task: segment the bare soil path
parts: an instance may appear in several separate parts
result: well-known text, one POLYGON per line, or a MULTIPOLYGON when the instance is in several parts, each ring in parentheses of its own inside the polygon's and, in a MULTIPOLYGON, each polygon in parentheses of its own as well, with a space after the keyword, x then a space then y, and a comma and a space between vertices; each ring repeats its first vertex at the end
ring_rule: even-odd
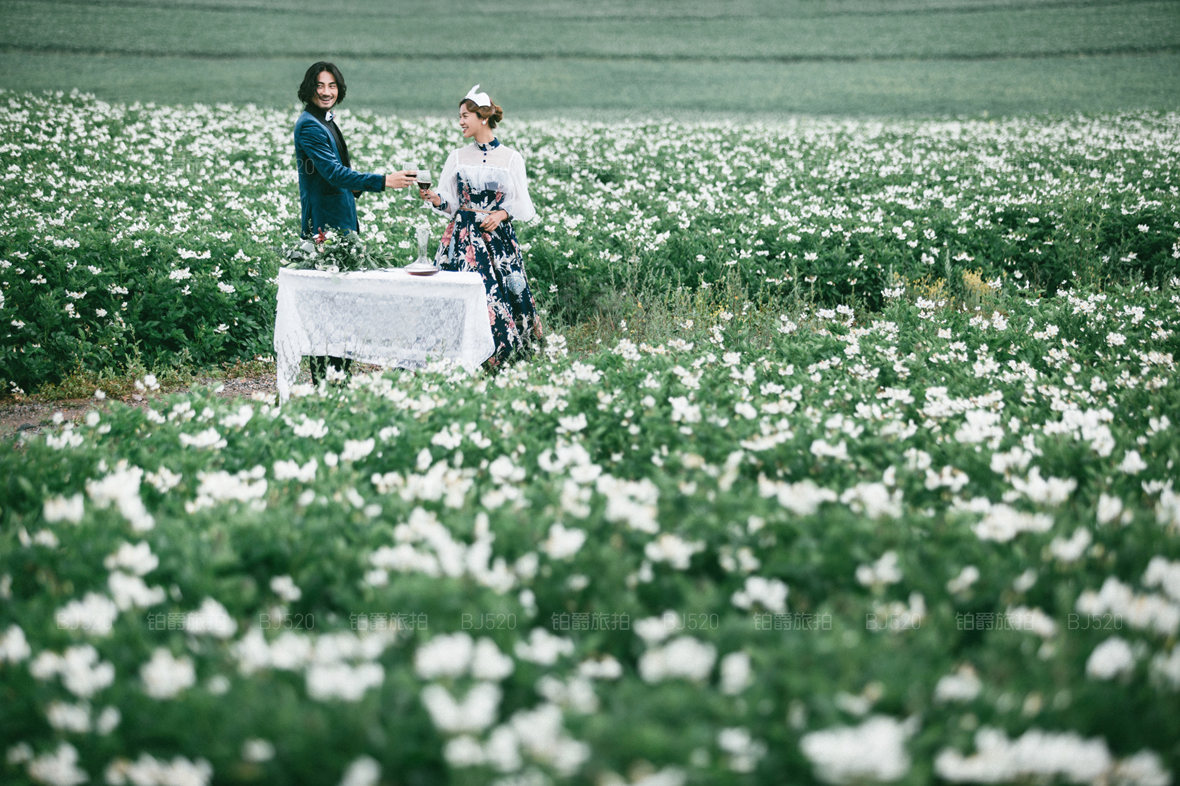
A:
MULTIPOLYGON (((99 400, 93 398, 44 401, 26 399, 16 400, 10 399, 0 400, 0 444, 6 443, 19 434, 40 432, 52 427, 55 413, 61 412, 66 421, 79 421, 91 410, 100 410, 114 400, 133 406, 145 406, 152 400, 178 391, 168 391, 152 391, 134 394, 120 399, 110 398, 99 400)), ((226 398, 250 398, 255 392, 273 395, 277 392, 275 376, 271 373, 222 379, 200 378, 194 381, 193 386, 216 388, 218 396, 226 398)))

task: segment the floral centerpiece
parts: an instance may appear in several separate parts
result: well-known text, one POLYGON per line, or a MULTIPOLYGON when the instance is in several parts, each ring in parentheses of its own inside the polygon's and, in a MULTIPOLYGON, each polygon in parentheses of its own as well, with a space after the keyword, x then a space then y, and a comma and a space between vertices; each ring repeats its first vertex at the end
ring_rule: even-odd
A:
POLYGON ((368 246, 356 232, 339 233, 334 230, 327 230, 308 238, 301 239, 296 245, 283 249, 283 267, 298 269, 313 269, 331 272, 347 272, 388 268, 393 266, 392 260, 368 246))

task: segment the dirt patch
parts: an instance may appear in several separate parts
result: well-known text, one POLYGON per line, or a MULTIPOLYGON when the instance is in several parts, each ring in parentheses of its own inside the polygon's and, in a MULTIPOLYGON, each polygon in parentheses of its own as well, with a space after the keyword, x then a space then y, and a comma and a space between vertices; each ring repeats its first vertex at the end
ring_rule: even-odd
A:
MULTIPOLYGON (((15 400, 0 401, 0 442, 8 442, 19 434, 38 433, 46 429, 55 427, 53 422, 55 413, 61 412, 65 421, 79 421, 91 410, 101 410, 115 400, 131 406, 146 406, 153 400, 179 391, 151 391, 118 399, 72 399, 49 401, 15 400)), ((216 395, 227 399, 240 398, 249 398, 257 392, 272 396, 278 393, 274 373, 224 379, 202 378, 195 381, 193 387, 217 389, 216 395)))

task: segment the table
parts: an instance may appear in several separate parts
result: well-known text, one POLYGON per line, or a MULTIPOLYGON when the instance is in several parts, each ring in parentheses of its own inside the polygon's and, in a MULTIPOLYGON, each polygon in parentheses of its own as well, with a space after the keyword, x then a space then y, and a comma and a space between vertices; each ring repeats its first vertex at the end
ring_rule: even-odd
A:
POLYGON ((442 272, 429 276, 414 276, 400 269, 338 273, 280 268, 274 336, 279 401, 288 400, 303 355, 323 355, 343 357, 387 367, 418 368, 433 360, 453 360, 473 372, 494 352, 485 287, 481 276, 474 272, 442 272))

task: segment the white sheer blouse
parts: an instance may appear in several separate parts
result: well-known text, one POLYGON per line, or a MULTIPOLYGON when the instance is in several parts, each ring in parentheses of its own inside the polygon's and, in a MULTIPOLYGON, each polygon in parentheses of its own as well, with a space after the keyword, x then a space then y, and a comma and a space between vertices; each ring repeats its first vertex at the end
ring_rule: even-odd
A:
POLYGON ((451 217, 460 206, 457 178, 461 178, 469 184, 472 192, 487 191, 501 191, 504 195, 502 206, 509 214, 513 221, 530 221, 536 217, 536 212, 529 195, 524 160, 520 153, 502 144, 487 150, 486 154, 474 143, 454 151, 448 156, 439 179, 437 192, 443 200, 442 212, 451 217))

